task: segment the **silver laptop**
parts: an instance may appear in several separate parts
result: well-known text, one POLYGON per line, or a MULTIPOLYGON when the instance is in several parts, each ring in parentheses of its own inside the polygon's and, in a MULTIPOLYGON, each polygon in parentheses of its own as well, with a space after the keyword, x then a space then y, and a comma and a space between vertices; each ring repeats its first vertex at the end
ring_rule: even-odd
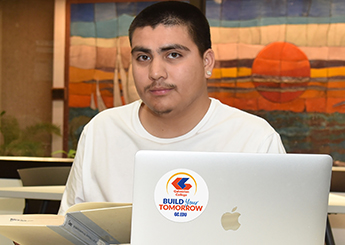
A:
POLYGON ((135 166, 131 241, 132 245, 206 244, 283 245, 289 245, 324 244, 325 231, 332 164, 332 158, 327 155, 219 153, 201 152, 150 151, 139 151, 135 158, 135 166))

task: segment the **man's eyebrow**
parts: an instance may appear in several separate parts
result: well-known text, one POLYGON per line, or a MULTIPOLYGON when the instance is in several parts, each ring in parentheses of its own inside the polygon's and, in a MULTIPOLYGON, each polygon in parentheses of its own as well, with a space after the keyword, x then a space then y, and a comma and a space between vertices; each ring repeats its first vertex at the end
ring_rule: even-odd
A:
MULTIPOLYGON (((183 45, 177 44, 171 44, 164 46, 160 48, 159 49, 158 53, 165 52, 171 50, 175 50, 173 49, 180 50, 189 51, 191 50, 187 47, 183 45)), ((141 52, 151 54, 152 52, 152 50, 141 46, 135 46, 131 51, 132 55, 135 52, 141 52)))
POLYGON ((135 47, 131 50, 132 55, 134 52, 152 53, 152 51, 150 49, 139 46, 137 46, 135 47))
POLYGON ((160 48, 160 52, 163 52, 168 51, 174 49, 187 51, 191 51, 190 50, 188 47, 178 44, 170 44, 172 45, 168 45, 160 48))

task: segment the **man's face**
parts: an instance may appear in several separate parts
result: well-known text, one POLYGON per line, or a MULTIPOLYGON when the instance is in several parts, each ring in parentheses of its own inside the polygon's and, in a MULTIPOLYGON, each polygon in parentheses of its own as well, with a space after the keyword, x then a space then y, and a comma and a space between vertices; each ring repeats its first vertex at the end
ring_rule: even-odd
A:
MULTIPOLYGON (((133 74, 136 87, 140 97, 148 108, 157 115, 164 115, 184 112, 190 108, 197 106, 200 99, 205 100, 205 95, 207 98, 206 69, 205 55, 201 57, 197 47, 191 38, 187 30, 187 27, 182 25, 170 26, 159 25, 155 28, 149 27, 137 28, 134 32, 132 38, 132 54, 133 74)), ((213 51, 209 50, 204 53, 213 51)))

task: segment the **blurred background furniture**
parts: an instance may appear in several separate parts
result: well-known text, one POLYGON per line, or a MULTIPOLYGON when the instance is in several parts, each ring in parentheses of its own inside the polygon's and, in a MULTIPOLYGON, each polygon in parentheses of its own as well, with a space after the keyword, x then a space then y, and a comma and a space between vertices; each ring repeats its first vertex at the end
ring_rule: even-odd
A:
POLYGON ((331 192, 345 192, 345 167, 338 166, 334 166, 332 169, 331 189, 331 192))
POLYGON ((18 169, 27 168, 54 166, 72 166, 73 162, 73 158, 64 158, 42 157, 28 157, 6 156, 0 156, 0 178, 13 179, 20 179, 19 175, 17 171, 18 169))
MULTIPOLYGON (((25 168, 17 170, 24 187, 25 186, 44 186, 65 185, 70 171, 71 166, 54 166, 50 167, 45 167, 25 168)), ((52 213, 56 214, 60 205, 60 201, 42 200, 36 200, 26 199, 25 202, 24 214, 35 213, 52 213), (48 211, 48 203, 50 208, 48 211)))
MULTIPOLYGON (((25 204, 24 199, 0 197, 0 215, 17 214, 22 214, 25 204)), ((21 181, 18 179, 1 179, 0 177, 0 187, 21 187, 22 185, 21 181)), ((13 245, 13 242, 7 238, 1 235, 0 236, 0 244, 3 245, 13 245)))
MULTIPOLYGON (((69 158, 51 157, 28 157, 6 156, 0 156, 0 187, 6 188, 7 187, 21 187, 22 185, 17 169, 26 168, 38 167, 55 166, 68 166, 70 167, 73 163, 73 159, 69 158)), ((22 198, 0 198, 0 214, 22 214, 25 206, 25 200, 22 198)), ((47 212, 56 213, 58 208, 59 208, 60 202, 55 202, 50 202, 47 212)), ((13 242, 6 238, 0 235, 0 245, 13 245, 13 242)), ((39 209, 41 202, 35 206, 38 206, 37 211, 39 209)), ((35 204, 30 207, 34 208, 35 204)))
MULTIPOLYGON (((333 167, 332 168, 332 175, 331 182, 330 191, 334 193, 333 196, 334 201, 342 201, 339 198, 342 198, 342 194, 345 193, 345 167, 340 164, 335 163, 333 167), (335 195, 339 192, 339 196, 335 195), (340 200, 335 199, 337 198, 340 200)), ((335 244, 333 233, 331 227, 330 218, 329 216, 333 214, 342 214, 345 212, 340 212, 339 206, 337 209, 339 211, 335 212, 330 212, 329 210, 329 215, 327 219, 326 235, 325 239, 327 245, 331 245, 335 244)), ((331 198, 330 201, 332 200, 331 198)))

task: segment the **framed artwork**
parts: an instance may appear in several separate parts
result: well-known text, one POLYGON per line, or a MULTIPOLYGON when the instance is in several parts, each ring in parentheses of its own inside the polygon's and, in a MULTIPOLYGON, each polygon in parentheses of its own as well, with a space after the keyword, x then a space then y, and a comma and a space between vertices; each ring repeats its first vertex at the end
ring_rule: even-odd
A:
POLYGON ((280 133, 287 152, 320 153, 326 153, 332 155, 335 160, 345 161, 345 26, 345 4, 342 0, 328 1, 311 0, 307 1, 290 0, 276 1, 252 0, 226 0, 220 1, 206 0, 206 15, 211 25, 213 48, 217 55, 217 65, 214 71, 214 75, 209 82, 209 91, 211 96, 218 98, 225 103, 258 115, 267 119, 276 130, 280 133))

